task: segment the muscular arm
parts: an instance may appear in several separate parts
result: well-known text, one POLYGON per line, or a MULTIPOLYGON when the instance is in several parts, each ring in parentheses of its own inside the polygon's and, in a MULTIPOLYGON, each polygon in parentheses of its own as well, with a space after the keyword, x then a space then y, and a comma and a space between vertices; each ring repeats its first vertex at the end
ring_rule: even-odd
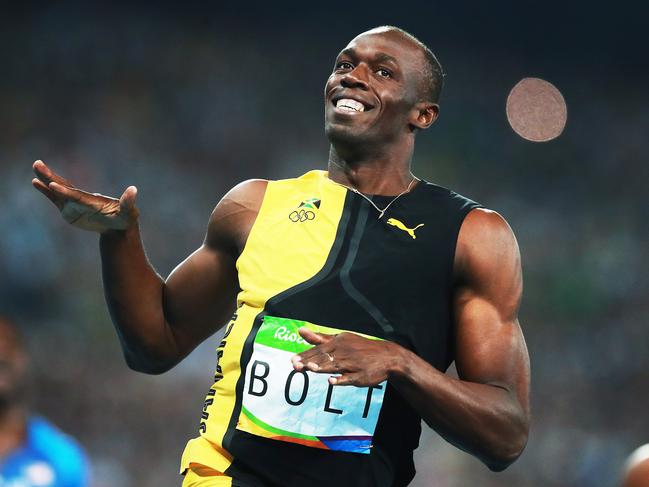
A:
POLYGON ((33 167, 37 177, 31 183, 54 203, 69 223, 80 228, 100 232, 100 245, 105 297, 128 364, 133 369, 148 373, 161 373, 174 366, 201 342, 223 325, 234 309, 238 283, 235 261, 241 251, 261 205, 267 182, 262 180, 249 180, 235 187, 219 202, 212 214, 203 244, 174 270, 166 280, 159 276, 147 259, 140 236, 138 221, 139 213, 135 205, 137 189, 131 186, 117 199, 80 190, 69 181, 55 173, 41 161, 36 161, 33 167))
POLYGON ((516 241, 507 223, 497 213, 478 209, 471 212, 464 221, 458 239, 454 269, 456 281, 454 300, 456 364, 459 380, 446 375, 412 352, 394 343, 372 341, 350 333, 328 336, 301 329, 302 336, 317 347, 294 357, 294 366, 299 370, 305 367, 311 370, 326 373, 342 372, 341 377, 329 381, 341 385, 369 386, 379 383, 387 378, 430 426, 450 442, 481 459, 490 469, 497 471, 504 469, 518 457, 526 444, 529 426, 529 358, 517 317, 522 290, 520 258, 516 241))
POLYGON ((402 350, 403 361, 397 364, 390 378, 401 393, 418 411, 427 423, 453 444, 479 458, 493 470, 503 470, 518 457, 526 444, 529 427, 529 358, 517 316, 522 290, 522 281, 519 251, 511 229, 498 214, 485 210, 474 210, 466 219, 459 234, 455 270, 458 282, 454 299, 456 362, 459 380, 445 375, 411 352, 402 350))
POLYGON ((140 237, 138 226, 134 225, 125 231, 113 231, 102 233, 100 240, 103 277, 106 300, 121 342, 127 362, 131 368, 148 373, 161 373, 174 366, 200 343, 223 325, 234 310, 238 283, 235 262, 253 223, 265 190, 266 181, 252 180, 238 185, 225 196, 213 211, 203 245, 176 267, 166 280, 160 277, 148 261, 140 237))
POLYGON ((100 245, 105 298, 128 364, 132 369, 148 373, 162 373, 175 365, 201 342, 219 328, 233 308, 237 282, 232 256, 205 243, 180 264, 166 280, 158 275, 146 257, 140 237, 139 230, 136 226, 124 232, 101 234, 100 245))

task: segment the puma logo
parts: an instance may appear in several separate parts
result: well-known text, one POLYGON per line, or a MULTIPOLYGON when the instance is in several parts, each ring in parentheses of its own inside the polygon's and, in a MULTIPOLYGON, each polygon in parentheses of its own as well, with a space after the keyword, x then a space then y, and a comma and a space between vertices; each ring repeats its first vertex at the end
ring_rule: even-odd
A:
POLYGON ((394 226, 399 229, 407 233, 414 239, 416 239, 415 231, 419 228, 424 226, 424 224, 419 224, 412 229, 408 228, 400 221, 394 218, 390 218, 387 220, 387 224, 394 226))

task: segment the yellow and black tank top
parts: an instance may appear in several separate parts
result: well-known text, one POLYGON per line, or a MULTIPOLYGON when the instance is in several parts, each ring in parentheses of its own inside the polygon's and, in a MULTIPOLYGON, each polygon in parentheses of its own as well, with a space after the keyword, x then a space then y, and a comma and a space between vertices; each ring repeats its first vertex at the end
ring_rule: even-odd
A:
MULTIPOLYGON (((411 350, 444 372, 453 360, 452 325, 453 262, 458 232, 466 214, 480 205, 445 188, 421 180, 410 192, 397 199, 380 220, 378 211, 363 197, 329 180, 325 171, 312 171, 298 178, 269 182, 260 210, 237 263, 240 290, 236 311, 217 350, 216 380, 209 390, 201 413, 200 436, 189 441, 183 454, 181 470, 197 465, 223 473, 223 485, 260 486, 394 487, 407 485, 415 475, 412 452, 418 446, 421 418, 388 382, 371 388, 329 386, 324 374, 292 371, 290 356, 309 347, 296 332, 300 325, 331 333, 347 330, 376 339, 391 340, 411 350)), ((377 207, 384 208, 394 197, 370 196, 377 207)))

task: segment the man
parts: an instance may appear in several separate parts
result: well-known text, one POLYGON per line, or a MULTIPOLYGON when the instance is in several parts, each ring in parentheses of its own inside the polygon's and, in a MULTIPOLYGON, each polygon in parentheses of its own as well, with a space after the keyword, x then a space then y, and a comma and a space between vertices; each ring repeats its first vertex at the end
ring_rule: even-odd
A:
POLYGON ((88 485, 88 468, 85 454, 73 440, 65 435, 44 419, 29 414, 26 402, 27 382, 27 356, 18 332, 12 323, 0 316, 0 487, 80 487, 88 485))
POLYGON ((517 317, 522 289, 519 251, 511 229, 499 215, 447 189, 416 179, 409 170, 417 134, 436 121, 443 73, 435 57, 420 41, 396 27, 380 27, 359 35, 339 54, 325 88, 325 129, 331 144, 328 171, 312 171, 299 178, 279 181, 249 180, 230 190, 214 209, 203 245, 163 280, 148 263, 139 234, 135 187, 128 187, 119 200, 82 192, 37 160, 33 184, 56 204, 70 223, 99 232, 106 299, 130 368, 149 373, 162 373, 175 365, 202 341, 221 327, 235 310, 217 352, 217 371, 202 410, 199 437, 189 442, 181 459, 185 486, 276 485, 404 486, 415 476, 412 454, 418 443, 421 419, 458 447, 480 458, 492 470, 503 470, 520 455, 526 443, 529 423, 529 360, 517 317), (443 373, 455 359, 459 380, 443 373))
POLYGON ((622 487, 649 487, 649 444, 645 444, 634 451, 630 456, 625 466, 622 487))

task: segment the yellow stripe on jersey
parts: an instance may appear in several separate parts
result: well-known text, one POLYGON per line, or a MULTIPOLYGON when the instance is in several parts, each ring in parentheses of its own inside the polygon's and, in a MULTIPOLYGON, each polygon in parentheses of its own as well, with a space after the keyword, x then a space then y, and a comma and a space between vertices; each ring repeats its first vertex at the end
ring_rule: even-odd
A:
POLYGON ((183 481, 182 487, 232 487, 232 478, 203 467, 193 467, 186 471, 183 481))
POLYGON ((237 383, 241 375, 241 359, 245 342, 252 330, 255 319, 271 298, 313 277, 323 268, 334 243, 344 206, 346 189, 329 181, 326 171, 311 171, 298 178, 269 182, 256 220, 251 230, 243 251, 236 263, 241 291, 237 297, 238 305, 236 320, 222 343, 222 356, 218 359, 223 378, 217 373, 217 379, 206 400, 200 437, 188 441, 181 462, 181 473, 196 463, 223 473, 232 464, 233 458, 223 447, 223 442, 235 409, 237 383))

